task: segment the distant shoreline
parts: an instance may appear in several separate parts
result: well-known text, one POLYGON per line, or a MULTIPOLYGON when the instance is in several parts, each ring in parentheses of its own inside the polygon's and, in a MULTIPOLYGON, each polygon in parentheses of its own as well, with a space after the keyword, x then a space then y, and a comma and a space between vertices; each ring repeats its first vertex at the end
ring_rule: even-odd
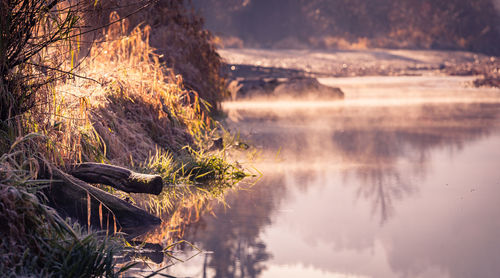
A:
POLYGON ((225 72, 230 80, 254 78, 332 77, 381 76, 410 76, 433 75, 468 76, 482 76, 473 82, 475 86, 486 86, 500 88, 500 58, 476 53, 461 51, 421 50, 403 50, 381 49, 352 50, 278 50, 234 48, 232 49, 218 49, 219 53, 226 62, 225 72))

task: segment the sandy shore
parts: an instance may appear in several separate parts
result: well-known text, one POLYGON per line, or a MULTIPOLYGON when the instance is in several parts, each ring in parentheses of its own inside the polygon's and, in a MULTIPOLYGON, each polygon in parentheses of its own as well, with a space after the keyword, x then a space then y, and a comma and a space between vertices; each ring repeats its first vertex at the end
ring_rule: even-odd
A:
POLYGON ((273 50, 251 49, 219 49, 219 53, 224 59, 228 65, 227 72, 230 78, 263 78, 270 77, 274 78, 299 76, 320 77, 385 76, 410 75, 446 75, 479 76, 473 83, 476 86, 487 86, 500 87, 500 57, 494 57, 475 53, 460 51, 412 50, 391 50, 387 49, 326 51, 316 50, 273 50))

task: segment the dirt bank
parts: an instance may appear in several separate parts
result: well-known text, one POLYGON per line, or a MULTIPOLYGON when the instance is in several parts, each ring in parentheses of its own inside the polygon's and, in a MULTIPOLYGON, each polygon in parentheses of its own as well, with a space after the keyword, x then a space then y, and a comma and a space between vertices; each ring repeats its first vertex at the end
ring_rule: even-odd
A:
POLYGON ((272 50, 250 49, 222 49, 218 51, 228 64, 226 71, 230 78, 260 78, 269 77, 276 78, 304 76, 315 77, 344 77, 367 76, 428 75, 465 75, 478 76, 474 86, 491 86, 498 87, 500 82, 500 58, 481 54, 460 51, 407 50, 372 49, 368 50, 346 50, 328 51, 306 50, 272 50))

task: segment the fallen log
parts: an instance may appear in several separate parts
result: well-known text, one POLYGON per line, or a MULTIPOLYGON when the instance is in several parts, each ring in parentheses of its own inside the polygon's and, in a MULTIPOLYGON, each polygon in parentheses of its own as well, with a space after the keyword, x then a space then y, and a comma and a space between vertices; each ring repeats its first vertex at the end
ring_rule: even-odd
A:
POLYGON ((122 167, 112 165, 97 163, 82 163, 74 166, 68 173, 73 176, 83 181, 90 183, 96 183, 108 185, 120 190, 130 193, 146 193, 158 195, 161 193, 163 186, 162 178, 158 175, 152 175, 137 173, 122 167))
POLYGON ((133 236, 141 234, 153 226, 161 223, 160 219, 145 211, 129 203, 106 192, 90 185, 56 168, 51 168, 52 180, 48 195, 52 206, 64 215, 81 220, 90 222, 91 226, 100 227, 109 231, 120 231, 133 236))
POLYGON ((339 100, 344 98, 344 93, 340 88, 327 86, 322 84, 315 78, 303 76, 305 77, 277 78, 271 79, 267 78, 253 79, 233 80, 231 85, 232 89, 231 94, 233 100, 242 99, 247 99, 255 97, 261 97, 281 99, 286 98, 315 100, 319 99, 324 100, 339 100))

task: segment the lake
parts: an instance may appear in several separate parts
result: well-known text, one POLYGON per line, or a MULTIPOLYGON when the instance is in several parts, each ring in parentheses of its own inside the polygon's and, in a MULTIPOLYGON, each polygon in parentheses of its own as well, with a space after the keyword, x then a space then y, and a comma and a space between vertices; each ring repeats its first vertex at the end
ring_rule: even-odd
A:
POLYGON ((338 101, 245 101, 224 103, 223 108, 228 115, 227 127, 260 151, 258 159, 243 165, 259 170, 262 174, 251 188, 230 192, 226 198, 227 205, 216 204, 212 214, 201 215, 200 220, 187 228, 184 238, 204 251, 188 261, 171 266, 166 273, 179 277, 441 277, 498 277, 500 268, 500 90, 471 88, 472 77, 421 76, 416 77, 364 77, 319 79, 322 84, 340 87, 345 93, 345 99, 338 101))

